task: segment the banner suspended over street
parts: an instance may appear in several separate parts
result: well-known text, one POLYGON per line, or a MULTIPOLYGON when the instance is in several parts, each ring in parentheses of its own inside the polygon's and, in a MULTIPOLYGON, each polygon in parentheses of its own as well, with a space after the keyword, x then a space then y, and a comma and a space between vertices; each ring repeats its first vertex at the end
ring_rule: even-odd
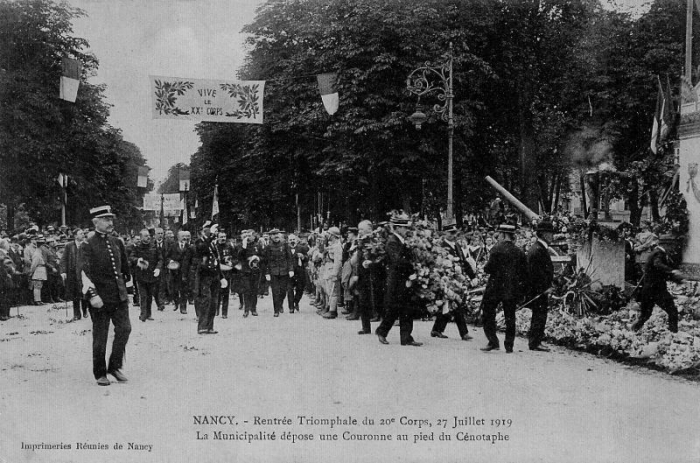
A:
POLYGON ((246 123, 263 124, 263 98, 265 81, 235 81, 188 79, 173 77, 150 76, 151 83, 152 117, 156 119, 174 119, 221 122, 246 123))
POLYGON ((150 211, 161 211, 161 204, 164 211, 181 211, 183 208, 183 202, 181 201, 181 197, 179 193, 172 194, 148 194, 144 195, 143 210, 150 211))

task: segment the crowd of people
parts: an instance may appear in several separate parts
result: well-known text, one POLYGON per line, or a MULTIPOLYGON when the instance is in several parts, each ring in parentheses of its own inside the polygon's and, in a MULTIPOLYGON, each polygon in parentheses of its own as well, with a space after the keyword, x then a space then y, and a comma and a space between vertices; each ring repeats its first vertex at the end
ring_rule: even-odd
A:
MULTIPOLYGON (((211 221, 204 222, 196 236, 184 229, 145 228, 132 236, 116 234, 108 205, 92 210, 94 226, 88 229, 63 227, 40 229, 34 225, 12 237, 0 239, 0 320, 9 320, 11 306, 64 302, 73 304, 73 322, 92 316, 98 354, 93 366, 98 384, 107 385, 106 371, 124 381, 119 353, 105 365, 106 334, 110 319, 123 335, 114 340, 123 351, 131 328, 128 318, 128 292, 132 292, 131 305, 139 307, 139 320, 144 323, 155 318, 154 309, 163 313, 168 305, 183 315, 193 306, 199 335, 218 334, 214 327, 215 317, 229 318, 235 305, 243 318, 258 316, 258 299, 271 293, 274 317, 299 311, 299 303, 305 294, 323 319, 361 320, 359 334, 372 334, 372 323, 379 323, 374 332, 382 344, 388 344, 387 334, 398 320, 402 345, 421 346, 412 336, 413 320, 423 314, 408 281, 414 271, 412 249, 406 244, 412 232, 410 216, 395 213, 389 221, 376 223, 364 220, 355 227, 324 225, 311 232, 296 234, 274 229, 260 234, 250 228, 233 237, 211 221)), ((559 215, 522 230, 506 220, 495 226, 467 221, 462 229, 451 223, 441 230, 440 244, 471 279, 482 273, 489 274, 480 308, 488 344, 483 351, 499 349, 495 320, 497 307, 503 307, 506 325, 505 352, 513 352, 516 305, 527 299, 533 315, 529 338, 530 350, 547 350, 542 344, 553 275, 551 243, 567 234, 568 219, 559 215)), ((673 272, 649 223, 633 240, 631 226, 622 225, 630 258, 641 252, 657 253, 644 273, 652 273, 654 288, 634 329, 640 329, 655 303, 670 313, 672 330, 677 330, 677 314, 673 318, 673 300, 662 295, 660 287, 673 272)), ((458 304, 436 314, 430 336, 442 339, 449 320, 455 321, 461 340, 472 340, 466 321, 468 307, 458 304)))

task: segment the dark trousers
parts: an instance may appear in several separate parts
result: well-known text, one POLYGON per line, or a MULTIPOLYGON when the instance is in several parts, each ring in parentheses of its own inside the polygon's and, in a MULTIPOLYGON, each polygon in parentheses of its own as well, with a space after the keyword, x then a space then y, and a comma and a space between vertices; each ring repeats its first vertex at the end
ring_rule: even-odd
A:
POLYGON ((386 306, 386 311, 383 319, 379 326, 376 330, 376 334, 386 337, 397 319, 399 320, 400 332, 400 340, 402 345, 410 343, 414 341, 412 336, 413 322, 413 311, 408 307, 394 303, 386 306))
POLYGON ((528 335, 529 348, 534 348, 539 346, 544 339, 545 328, 546 324, 548 308, 548 294, 543 294, 528 304, 532 311, 531 323, 528 335))
POLYGON ((74 298, 72 301, 74 316, 74 318, 79 320, 83 316, 87 317, 88 313, 88 305, 87 301, 81 298, 74 298))
POLYGON ((176 306, 176 311, 178 308, 182 314, 187 313, 187 308, 189 284, 187 280, 183 281, 181 270, 170 271, 171 295, 176 306))
POLYGON ((145 320, 152 317, 152 311, 151 309, 152 301, 158 289, 157 285, 157 281, 152 282, 136 281, 139 289, 140 309, 140 319, 145 320))
POLYGON ((108 371, 118 370, 122 368, 126 345, 128 341, 131 330, 128 309, 128 302, 124 302, 117 304, 105 304, 101 309, 90 308, 93 325, 92 333, 93 337, 93 374, 96 379, 106 375, 108 371), (108 365, 105 361, 110 319, 114 327, 114 337, 108 365))
POLYGON ((305 287, 305 281, 306 271, 302 268, 297 268, 294 272, 294 276, 290 278, 287 290, 287 298, 290 311, 297 307, 303 295, 305 287))
POLYGON ((279 313, 283 312, 283 304, 286 296, 289 283, 289 276, 285 274, 286 275, 271 275, 270 285, 272 293, 273 301, 273 305, 275 313, 279 313))
POLYGON ((640 304, 640 316, 634 324, 632 330, 639 330, 652 315, 654 306, 657 305, 668 314, 669 324, 669 330, 674 333, 678 332, 678 326, 679 314, 673 298, 666 288, 653 290, 643 290, 640 294, 639 298, 640 304))
POLYGON ((244 308, 246 313, 251 312, 256 313, 260 279, 260 272, 254 272, 249 274, 242 274, 241 279, 244 301, 244 308))
POLYGON ((373 315, 371 287, 367 282, 363 282, 361 276, 357 286, 358 296, 358 310, 360 317, 362 329, 365 333, 371 333, 371 325, 370 321, 373 315))
POLYGON ((154 283, 154 288, 152 296, 155 300, 158 310, 164 310, 165 303, 166 299, 166 283, 164 280, 164 276, 167 272, 161 272, 161 273, 154 283))
POLYGON ((432 330, 443 333, 451 317, 453 317, 461 338, 469 332, 467 326, 463 307, 456 307, 451 313, 443 314, 441 313, 437 314, 432 330))
POLYGON ((199 291, 195 298, 195 303, 199 308, 198 331, 204 331, 213 330, 214 322, 219 295, 219 291, 221 283, 217 275, 200 275, 199 280, 199 291))
POLYGON ((483 299, 481 307, 484 331, 489 345, 495 346, 499 346, 499 341, 497 334, 496 317, 498 305, 502 303, 506 327, 504 344, 507 349, 513 348, 516 331, 516 320, 515 316, 516 310, 516 304, 515 300, 502 300, 498 298, 487 298, 483 299))
POLYGON ((221 315, 226 316, 228 315, 228 309, 230 296, 231 280, 230 276, 226 277, 226 279, 228 282, 227 288, 220 288, 219 293, 217 305, 216 313, 217 317, 221 311, 221 315))

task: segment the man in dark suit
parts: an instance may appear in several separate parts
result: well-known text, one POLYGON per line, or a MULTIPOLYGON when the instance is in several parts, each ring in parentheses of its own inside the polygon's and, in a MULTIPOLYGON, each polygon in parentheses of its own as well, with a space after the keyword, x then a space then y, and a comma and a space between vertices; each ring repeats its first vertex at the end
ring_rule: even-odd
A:
POLYGON ((412 336, 413 322, 413 310, 411 298, 411 288, 407 286, 408 279, 413 271, 411 251, 405 243, 405 239, 411 225, 409 217, 402 215, 391 218, 393 230, 386 243, 386 261, 387 267, 385 303, 386 314, 376 331, 380 343, 389 344, 386 337, 398 317, 400 324, 400 333, 401 345, 412 346, 419 346, 423 344, 415 341, 412 336))
POLYGON ((305 284, 306 267, 308 262, 308 257, 309 247, 305 244, 300 242, 298 238, 295 234, 290 234, 288 238, 289 249, 293 260, 293 275, 290 279, 287 291, 288 307, 289 305, 290 313, 299 312, 299 303, 303 295, 305 284))
POLYGON ((666 280, 670 279, 681 280, 681 272, 672 268, 673 263, 665 248, 659 245, 659 239, 655 236, 650 239, 652 251, 645 264, 643 279, 638 299, 640 303, 640 316, 631 328, 637 332, 651 316, 656 304, 668 314, 669 330, 675 334, 678 330, 679 314, 673 298, 667 289, 666 280))
POLYGON ((120 382, 128 381, 121 371, 126 346, 131 330, 128 312, 128 299, 126 281, 130 278, 129 267, 123 243, 117 238, 112 236, 114 215, 110 206, 100 206, 89 210, 95 227, 95 234, 81 246, 83 256, 81 274, 83 281, 83 292, 90 296, 93 344, 93 373, 99 386, 109 386, 108 373, 120 382), (105 362, 106 349, 110 320, 114 326, 114 338, 109 363, 105 362))
MULTIPOLYGON (((451 312, 445 313, 441 312, 437 314, 431 333, 431 337, 444 338, 448 337, 443 334, 449 320, 453 317, 457 326, 461 339, 465 341, 471 340, 466 322, 465 306, 452 307, 451 312)), ((450 224, 443 228, 444 233, 443 246, 453 257, 457 259, 456 263, 459 264, 465 274, 471 279, 475 278, 475 274, 471 266, 467 261, 466 255, 459 243, 456 242, 457 234, 458 230, 456 224, 450 224)))
POLYGON ((182 314, 187 314, 187 295, 188 297, 187 286, 189 281, 188 274, 189 269, 185 262, 189 256, 189 246, 186 239, 187 232, 180 230, 177 235, 177 241, 169 245, 166 251, 165 262, 166 271, 170 274, 169 276, 172 283, 172 295, 175 306, 175 311, 179 309, 182 314))
POLYGON ((257 300, 258 296, 261 271, 261 258, 263 251, 257 240, 253 230, 247 230, 242 236, 241 244, 237 250, 238 254, 238 260, 241 265, 240 286, 244 299, 244 312, 243 317, 247 317, 250 314, 257 317, 257 300))
POLYGON ((364 220, 358 224, 358 231, 359 237, 356 251, 357 255, 357 280, 356 289, 358 297, 357 307, 362 329, 357 333, 360 335, 371 334, 371 321, 374 310, 373 305, 373 297, 376 292, 373 285, 377 285, 377 269, 383 267, 383 260, 385 256, 376 251, 378 247, 374 236, 372 223, 368 220, 364 220))
POLYGON ((636 258, 635 243, 633 239, 633 232, 631 223, 623 222, 618 228, 621 232, 624 238, 625 244, 625 256, 624 279, 633 285, 637 285, 636 258))
POLYGON ((553 279, 553 265, 549 252, 549 243, 553 239, 554 230, 551 222, 544 220, 536 225, 535 230, 537 238, 528 251, 527 258, 529 286, 528 299, 532 301, 528 304, 532 311, 531 325, 528 335, 530 350, 548 352, 549 349, 541 345, 544 338, 548 307, 548 296, 553 279))
POLYGON ((80 247, 84 241, 85 237, 83 230, 77 229, 74 236, 75 239, 66 245, 60 262, 61 272, 65 287, 65 296, 66 300, 72 301, 74 315, 73 320, 80 320, 82 316, 88 317, 87 301, 83 299, 80 270, 82 267, 82 255, 80 251, 80 247))
POLYGON ((486 352, 499 349, 499 340, 496 333, 496 314, 498 305, 502 303, 506 325, 506 331, 504 345, 507 353, 512 353, 516 331, 516 304, 523 297, 525 286, 525 279, 528 271, 527 260, 524 252, 513 243, 513 236, 516 230, 515 225, 501 224, 498 228, 500 242, 492 248, 489 259, 484 269, 485 273, 490 274, 484 294, 481 307, 483 316, 484 332, 489 344, 481 350, 486 352))
POLYGON ((216 237, 218 233, 218 225, 214 224, 210 229, 204 229, 202 234, 195 244, 195 254, 199 262, 197 274, 198 283, 195 298, 195 303, 198 307, 198 334, 218 334, 214 329, 214 320, 219 299, 219 290, 228 288, 228 281, 224 279, 220 266, 221 261, 216 244, 216 237))
POLYGON ((151 242, 151 237, 149 231, 145 229, 140 232, 141 244, 134 248, 130 258, 135 269, 135 281, 139 289, 141 314, 139 318, 143 323, 147 320, 153 320, 151 307, 153 299, 157 299, 158 286, 161 276, 163 264, 162 255, 154 243, 151 242))

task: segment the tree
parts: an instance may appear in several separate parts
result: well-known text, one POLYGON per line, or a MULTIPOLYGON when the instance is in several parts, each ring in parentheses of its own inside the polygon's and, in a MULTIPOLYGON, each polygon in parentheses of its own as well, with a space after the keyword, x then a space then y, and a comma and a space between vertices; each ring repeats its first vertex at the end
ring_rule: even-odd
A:
POLYGON ((110 204, 127 221, 138 219, 135 168, 146 163, 138 148, 122 139, 121 133, 107 124, 109 106, 104 100, 104 87, 90 84, 86 79, 95 73, 98 65, 97 58, 84 52, 88 45, 84 39, 73 37, 71 21, 84 13, 64 2, 56 3, 49 0, 34 0, 23 2, 0 0, 0 105, 3 109, 0 115, 0 201, 8 206, 8 227, 13 229, 14 211, 22 203, 32 218, 41 224, 58 221, 62 193, 56 179, 61 172, 72 179, 68 189, 69 221, 76 224, 86 221, 87 210, 99 200, 110 204), (63 57, 78 59, 82 65, 80 88, 75 104, 59 99, 59 82, 63 57))

